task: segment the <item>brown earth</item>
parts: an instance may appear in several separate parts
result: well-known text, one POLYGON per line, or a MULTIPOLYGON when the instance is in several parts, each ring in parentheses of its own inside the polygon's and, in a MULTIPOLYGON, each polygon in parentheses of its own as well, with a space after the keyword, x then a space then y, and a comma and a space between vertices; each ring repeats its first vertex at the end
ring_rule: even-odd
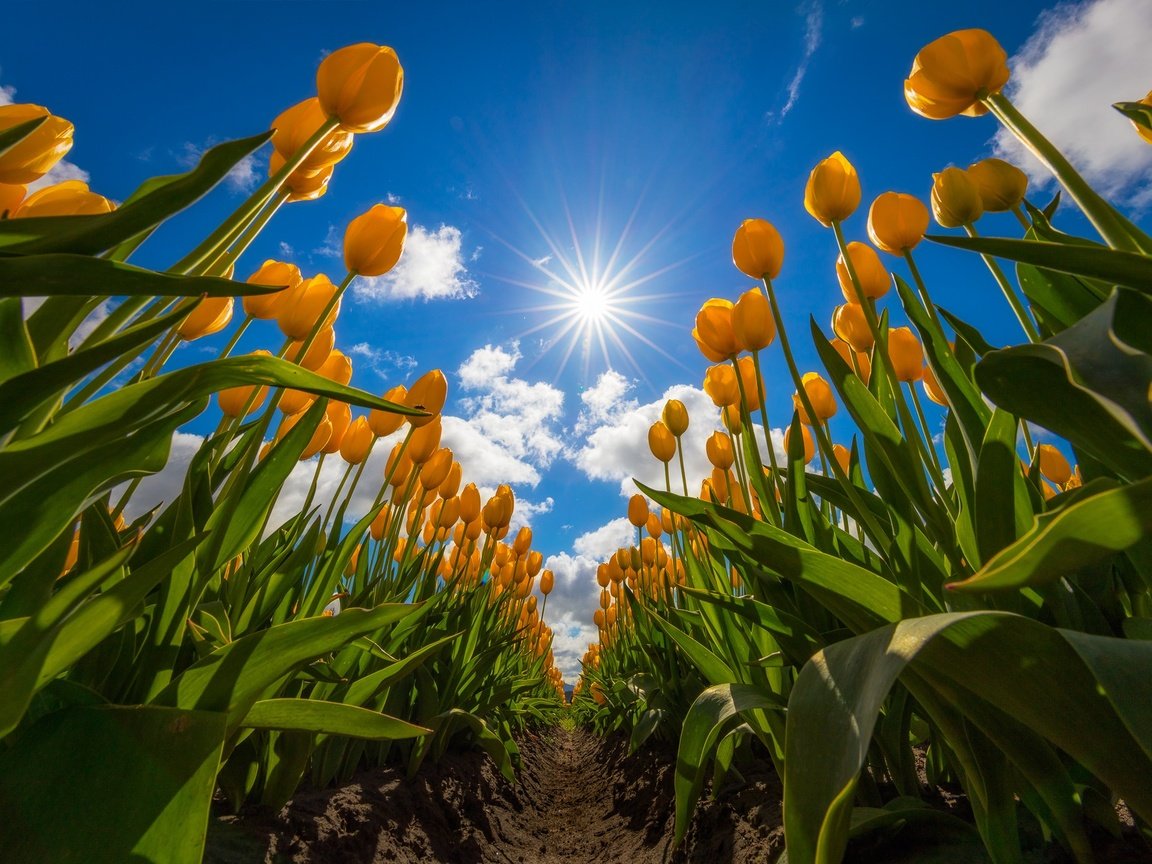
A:
POLYGON ((593 864, 679 862, 760 864, 774 861, 783 847, 779 782, 769 764, 743 766, 744 785, 699 804, 683 848, 671 849, 674 818, 674 751, 654 746, 630 757, 622 740, 603 741, 584 732, 553 729, 521 741, 523 762, 517 786, 506 781, 482 752, 451 753, 437 765, 427 765, 411 782, 395 769, 367 771, 338 789, 302 791, 278 814, 255 812, 213 820, 205 862, 212 864, 248 864, 254 862, 306 864, 400 862, 468 864, 593 864))

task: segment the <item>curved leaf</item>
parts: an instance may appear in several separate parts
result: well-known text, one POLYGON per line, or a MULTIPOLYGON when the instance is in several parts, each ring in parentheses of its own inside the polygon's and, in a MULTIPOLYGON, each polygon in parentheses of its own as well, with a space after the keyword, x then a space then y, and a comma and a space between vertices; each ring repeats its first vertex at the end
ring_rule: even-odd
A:
POLYGON ((433 730, 415 725, 385 714, 355 706, 313 699, 295 698, 274 698, 255 702, 240 723, 240 727, 300 731, 315 733, 340 735, 371 740, 397 740, 430 735, 433 730))

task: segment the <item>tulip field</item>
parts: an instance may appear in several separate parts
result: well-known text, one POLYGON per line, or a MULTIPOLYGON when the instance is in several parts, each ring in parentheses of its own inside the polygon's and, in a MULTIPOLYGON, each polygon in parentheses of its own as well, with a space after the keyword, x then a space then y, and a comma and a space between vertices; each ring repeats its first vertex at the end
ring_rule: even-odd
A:
MULTIPOLYGON (((732 264, 754 284, 744 293, 673 312, 691 329, 710 417, 670 399, 646 440, 665 482, 638 486, 626 509, 636 540, 599 564, 596 627, 570 701, 555 661, 546 601, 555 581, 528 528, 510 529, 517 501, 508 484, 485 497, 440 438, 449 379, 430 368, 379 396, 351 386, 352 361, 339 337, 342 300, 355 280, 385 275, 403 258, 409 223, 403 207, 379 203, 345 226, 339 279, 245 254, 282 208, 320 197, 355 141, 390 124, 405 78, 392 48, 360 42, 320 61, 315 96, 282 111, 262 133, 212 146, 187 173, 152 178, 117 204, 75 179, 27 192, 72 146, 73 124, 36 104, 0 105, 0 665, 0 862, 200 862, 219 814, 281 808, 302 790, 338 787, 366 770, 390 768, 412 779, 458 750, 480 748, 509 785, 519 783, 524 741, 559 727, 675 752, 673 846, 681 845, 709 792, 739 781, 749 758, 768 760, 783 785, 783 861, 838 863, 859 839, 912 826, 980 848, 994 864, 1024 864, 1039 846, 1078 864, 1099 860, 1102 838, 1125 838, 1133 850, 1152 851, 1152 239, 1097 192, 1001 91, 1010 77, 1006 53, 989 32, 964 29, 932 41, 917 54, 903 88, 909 108, 931 121, 988 114, 1032 152, 1060 184, 1056 200, 1032 200, 1024 172, 997 158, 936 173, 929 201, 893 190, 862 199, 862 178, 840 151, 813 162, 803 207, 825 230, 844 302, 834 309, 782 310, 776 286, 810 277, 792 271, 769 209, 733 228, 732 264), (131 263, 148 237, 223 181, 235 164, 270 144, 269 176, 224 220, 163 271, 131 263), (997 346, 934 299, 916 253, 931 243, 957 248, 986 265, 988 288, 1016 324, 1016 345, 997 346), (132 517, 141 482, 168 465, 175 435, 202 416, 214 426, 190 461, 178 496, 132 517), (685 476, 685 432, 705 426, 711 476, 694 489, 685 476), (273 510, 297 463, 316 466, 311 491, 287 520, 273 510), (975 226, 985 211, 1015 214, 1013 236, 987 236, 975 226), (219 335, 197 363, 170 362, 180 345, 219 335), (316 494, 323 464, 342 466, 335 498, 316 494), (769 389, 793 393, 790 416, 769 416, 769 389), (390 446, 384 477, 365 471, 372 450, 390 446), (938 788, 967 802, 961 814, 933 805, 938 788), (789 378, 766 381, 761 364, 782 355, 789 378), (813 344, 823 365, 802 369, 793 347, 813 344), (1089 237, 1065 233, 1068 208, 1087 219, 1089 237), (267 338, 264 350, 235 351, 244 332, 267 338), (368 488, 375 503, 352 518, 352 496, 368 488), (81 327, 102 303, 110 311, 93 327, 81 327), (782 453, 768 431, 785 429, 782 453)), ((1152 97, 1116 107, 1152 147, 1152 97)))

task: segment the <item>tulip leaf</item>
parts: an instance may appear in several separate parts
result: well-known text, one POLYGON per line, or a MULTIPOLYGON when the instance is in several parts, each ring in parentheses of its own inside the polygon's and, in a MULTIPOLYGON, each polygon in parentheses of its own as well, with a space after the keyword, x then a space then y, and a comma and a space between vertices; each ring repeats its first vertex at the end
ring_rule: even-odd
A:
POLYGON ((985 561, 1016 540, 1018 523, 1026 524, 1032 513, 1026 510, 1027 496, 1016 453, 1017 420, 1014 416, 998 408, 993 414, 980 449, 975 478, 974 523, 980 560, 985 561))
POLYGON ((0 131, 0 155, 2 155, 33 132, 49 119, 49 115, 46 114, 23 122, 0 131))
POLYGON ((1145 294, 1152 294, 1152 258, 1146 255, 1100 247, 1067 245, 1040 241, 1008 238, 962 237, 926 235, 926 239, 942 244, 1037 266, 1077 276, 1103 280, 1111 284, 1120 285, 1135 289, 1145 294))
POLYGON ((288 730, 340 735, 371 740, 398 740, 424 736, 432 733, 431 729, 408 723, 395 717, 356 706, 313 699, 289 698, 275 698, 255 702, 240 724, 242 728, 288 730))
POLYGON ((1147 130, 1152 130, 1152 105, 1142 102, 1117 102, 1111 106, 1133 122, 1147 130))
POLYGON ((0 249, 6 254, 15 253, 22 254, 59 252, 98 254, 151 228, 195 202, 221 181, 235 165, 270 139, 271 131, 251 137, 223 143, 205 152, 196 168, 165 183, 157 183, 147 193, 109 213, 86 216, 41 217, 0 220, 0 249))
POLYGON ((1017 541, 994 556, 971 578, 945 586, 951 590, 973 592, 988 592, 1046 585, 1126 549, 1152 532, 1152 478, 1134 484, 1120 486, 1105 480, 1098 480, 1071 496, 1061 505, 1036 517, 1030 530, 1017 541))
POLYGON ((224 715, 149 706, 107 706, 70 707, 44 716, 21 737, 20 746, 7 747, 0 757, 0 806, 5 814, 0 823, 0 845, 7 860, 64 864, 117 864, 128 861, 162 861, 174 864, 199 864, 203 855, 211 801, 225 733, 224 715))
POLYGON ((40 254, 36 255, 0 256, 0 297, 41 296, 196 296, 222 297, 256 295, 275 293, 279 288, 233 281, 216 277, 171 275, 91 256, 72 254, 40 254))
POLYGON ((983 356, 997 349, 985 340, 978 330, 943 308, 938 306, 937 309, 945 320, 954 330, 959 338, 963 340, 976 356, 983 356))
MULTIPOLYGON (((17 298, 0 298, 0 384, 27 371, 36 368, 36 355, 23 317, 21 301, 17 298)), ((0 433, 9 428, 0 423, 0 433)))
POLYGON ((1098 306, 1103 298, 1098 297, 1080 277, 1038 267, 1028 264, 1018 263, 1016 269, 1021 288, 1048 333, 1056 333, 1074 324, 1098 306))

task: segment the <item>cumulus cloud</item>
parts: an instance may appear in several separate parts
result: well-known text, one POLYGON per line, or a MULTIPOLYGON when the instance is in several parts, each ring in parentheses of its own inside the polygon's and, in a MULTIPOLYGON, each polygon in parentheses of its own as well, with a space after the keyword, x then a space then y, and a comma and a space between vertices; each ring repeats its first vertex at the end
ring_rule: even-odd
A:
MULTIPOLYGON (((1140 209, 1152 203, 1152 149, 1137 136, 1129 121, 1109 106, 1114 102, 1139 100, 1149 89, 1148 45, 1152 43, 1152 20, 1146 0, 1093 0, 1083 3, 1059 6, 1041 15, 1036 31, 1010 61, 1013 75, 1006 91, 1016 105, 1070 160, 1098 190, 1114 200, 1140 209)), ((992 141, 996 154, 1025 168, 1037 184, 1051 184, 1051 175, 1012 135, 1001 128, 992 141)))
POLYGON ((411 225, 406 239, 404 252, 398 264, 384 276, 358 279, 354 291, 363 300, 383 301, 419 299, 460 299, 474 297, 479 287, 470 276, 466 267, 461 230, 448 224, 432 231, 420 225, 411 225))

